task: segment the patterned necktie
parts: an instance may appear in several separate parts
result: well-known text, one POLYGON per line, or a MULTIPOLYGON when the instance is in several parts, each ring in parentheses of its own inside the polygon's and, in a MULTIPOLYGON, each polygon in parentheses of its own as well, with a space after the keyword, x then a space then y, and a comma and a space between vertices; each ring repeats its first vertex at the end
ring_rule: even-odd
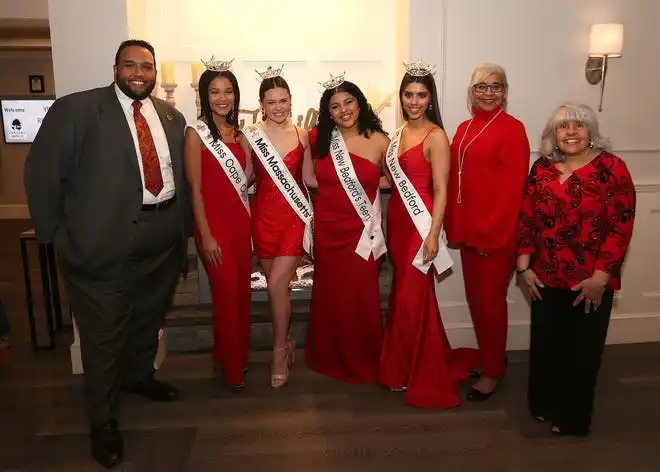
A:
POLYGON ((145 117, 139 112, 143 104, 139 101, 133 101, 134 115, 143 167, 145 187, 152 195, 158 196, 163 187, 163 180, 161 172, 160 163, 152 135, 145 117))

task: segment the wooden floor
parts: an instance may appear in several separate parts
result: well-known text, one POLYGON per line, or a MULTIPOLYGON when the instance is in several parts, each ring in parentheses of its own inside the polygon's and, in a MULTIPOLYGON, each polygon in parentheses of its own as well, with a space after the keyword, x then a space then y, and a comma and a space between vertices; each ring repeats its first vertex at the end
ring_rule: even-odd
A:
MULTIPOLYGON (((159 376, 180 387, 183 401, 171 404, 151 404, 136 397, 123 397, 121 424, 127 451, 122 471, 212 471, 315 472, 338 471, 551 472, 658 472, 660 464, 660 343, 607 347, 598 390, 593 435, 584 439, 552 437, 547 427, 530 420, 525 409, 526 352, 511 352, 507 376, 500 390, 484 405, 465 404, 453 410, 423 410, 404 406, 401 394, 391 393, 373 385, 347 385, 329 380, 305 369, 301 351, 288 386, 277 391, 268 387, 268 352, 253 353, 244 395, 228 396, 213 379, 208 355, 170 356, 159 376)), ((21 268, 8 270, 6 263, 17 262, 19 222, 0 222, 0 296, 8 306, 13 324, 13 359, 10 367, 0 367, 0 472, 35 471, 84 472, 102 470, 90 460, 85 416, 81 404, 81 378, 70 373, 68 346, 71 340, 68 330, 61 334, 56 350, 33 353, 28 346, 21 268)))

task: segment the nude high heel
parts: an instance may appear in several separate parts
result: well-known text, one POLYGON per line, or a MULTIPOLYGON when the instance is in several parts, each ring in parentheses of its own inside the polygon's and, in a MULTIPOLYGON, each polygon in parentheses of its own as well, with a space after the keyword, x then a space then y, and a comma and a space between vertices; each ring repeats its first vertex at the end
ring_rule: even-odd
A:
POLYGON ((279 353, 283 353, 286 358, 286 370, 284 374, 280 374, 272 373, 272 366, 271 369, 271 388, 282 388, 287 384, 289 379, 290 367, 295 361, 295 340, 289 339, 286 346, 272 350, 274 357, 279 353))

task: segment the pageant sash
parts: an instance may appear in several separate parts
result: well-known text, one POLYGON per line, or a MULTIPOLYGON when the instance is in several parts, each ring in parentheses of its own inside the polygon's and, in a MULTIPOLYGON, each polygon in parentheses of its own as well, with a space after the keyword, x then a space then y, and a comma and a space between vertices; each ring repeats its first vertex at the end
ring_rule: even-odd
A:
POLYGON ((249 215, 250 213, 250 206, 247 191, 247 178, 239 162, 231 151, 222 140, 214 140, 214 139, 208 127, 204 122, 197 120, 193 126, 188 125, 196 131, 204 144, 218 162, 233 186, 249 215))
POLYGON ((335 128, 332 133, 330 144, 330 152, 338 178, 346 194, 360 219, 362 220, 364 227, 357 245, 355 252, 365 260, 369 260, 369 256, 372 252, 376 260, 386 253, 386 245, 381 225, 380 193, 378 192, 373 203, 369 199, 357 176, 344 140, 340 132, 335 128))
POLYGON ((255 124, 245 127, 244 133, 256 155, 281 193, 294 211, 305 224, 305 230, 303 240, 303 249, 312 256, 312 230, 313 210, 309 201, 286 166, 282 158, 270 141, 261 127, 255 124))
POLYGON ((427 273, 432 263, 439 274, 445 271, 454 264, 442 237, 439 237, 439 249, 435 259, 424 264, 423 257, 424 242, 428 236, 432 222, 432 218, 419 194, 404 172, 400 165, 398 155, 400 140, 404 126, 397 129, 386 154, 386 163, 398 192, 422 240, 422 243, 413 261, 413 266, 423 273, 427 273))

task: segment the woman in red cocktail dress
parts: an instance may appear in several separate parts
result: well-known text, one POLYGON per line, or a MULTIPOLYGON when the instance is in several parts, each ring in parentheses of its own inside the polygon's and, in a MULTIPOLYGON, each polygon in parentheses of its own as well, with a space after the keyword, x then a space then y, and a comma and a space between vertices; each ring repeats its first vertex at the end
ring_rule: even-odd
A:
MULTIPOLYGON (((291 302, 289 285, 304 253, 303 244, 305 225, 273 181, 253 149, 253 157, 255 164, 256 192, 252 208, 253 212, 252 224, 254 248, 266 274, 268 295, 273 321, 273 357, 271 367, 271 387, 280 388, 287 384, 289 377, 289 367, 294 358, 295 344, 289 336, 291 309, 291 302)), ((291 97, 288 83, 279 75, 264 78, 261 83, 259 95, 264 121, 259 125, 282 158, 284 164, 301 190, 306 193, 303 181, 303 171, 312 173, 312 167, 308 132, 291 124, 291 97)))

